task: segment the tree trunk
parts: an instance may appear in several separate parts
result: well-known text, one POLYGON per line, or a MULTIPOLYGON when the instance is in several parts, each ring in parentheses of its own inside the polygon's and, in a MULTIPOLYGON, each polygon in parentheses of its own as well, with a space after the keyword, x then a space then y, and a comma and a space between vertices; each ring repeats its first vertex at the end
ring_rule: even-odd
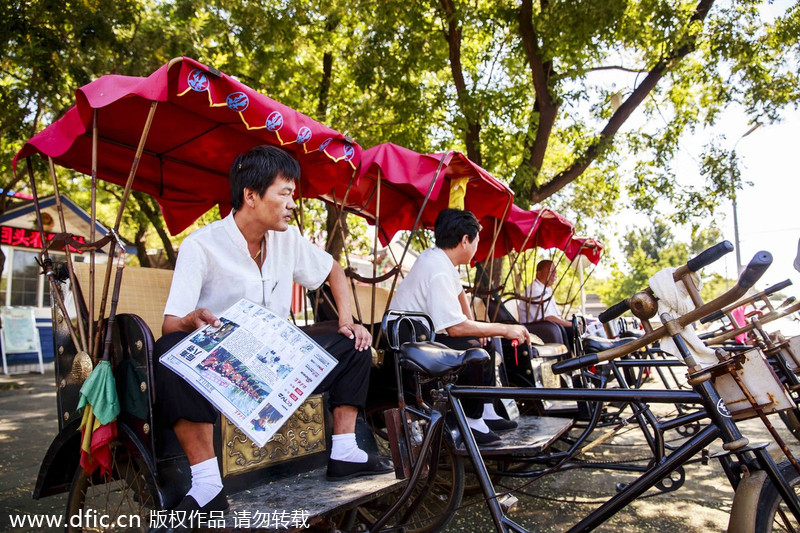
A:
MULTIPOLYGON (((543 184, 531 183, 530 197, 533 203, 538 203, 551 196, 580 176, 597 157, 601 154, 603 149, 612 142, 616 133, 635 110, 652 91, 660 80, 676 63, 695 50, 696 44, 696 38, 687 35, 685 44, 665 54, 653 67, 642 81, 611 117, 594 142, 571 165, 543 184)), ((697 22, 703 23, 715 0, 700 0, 693 14, 687 27, 697 22)))
POLYGON ((137 231, 135 239, 135 244, 137 251, 137 255, 139 259, 140 266, 146 268, 150 268, 151 264, 148 255, 147 257, 146 242, 146 234, 147 230, 146 226, 140 225, 137 231))
MULTIPOLYGON (((138 204, 141 211, 156 230, 161 240, 168 261, 172 269, 175 269, 176 259, 176 252, 167 232, 164 227, 160 213, 156 209, 151 202, 152 200, 149 196, 137 191, 131 191, 138 204)), ((137 251, 139 248, 139 243, 137 239, 137 251)), ((149 265, 149 259, 146 260, 149 265)))

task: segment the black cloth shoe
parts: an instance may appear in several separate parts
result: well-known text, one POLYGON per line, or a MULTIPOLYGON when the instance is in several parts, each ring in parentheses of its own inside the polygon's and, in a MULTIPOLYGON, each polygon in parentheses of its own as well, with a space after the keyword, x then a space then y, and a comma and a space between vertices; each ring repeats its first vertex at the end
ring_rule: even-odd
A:
POLYGON ((490 430, 496 432, 500 432, 512 430, 518 428, 518 423, 512 420, 508 420, 504 418, 498 419, 483 419, 490 430))
POLYGON ((176 507, 174 507, 168 516, 167 527, 151 528, 149 533, 187 533, 193 530, 197 524, 191 523, 190 518, 193 512, 204 513, 203 520, 209 520, 208 513, 228 510, 229 505, 224 488, 215 497, 204 506, 200 506, 196 500, 191 495, 186 495, 176 507), (174 522, 170 524, 170 517, 174 522))
POLYGON ((487 447, 496 446, 502 442, 501 438, 497 434, 490 430, 488 433, 481 432, 472 428, 470 428, 475 439, 479 447, 487 447))
POLYGON ((369 453, 367 462, 361 463, 329 459, 327 468, 326 479, 329 481, 337 481, 344 480, 359 476, 365 476, 383 474, 393 472, 394 468, 391 460, 383 456, 370 454, 369 453))

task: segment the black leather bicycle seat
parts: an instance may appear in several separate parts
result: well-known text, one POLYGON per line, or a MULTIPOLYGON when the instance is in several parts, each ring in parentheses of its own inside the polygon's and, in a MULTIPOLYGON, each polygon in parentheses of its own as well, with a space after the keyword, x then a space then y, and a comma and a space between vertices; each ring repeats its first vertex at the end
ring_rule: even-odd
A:
POLYGON ((469 364, 475 363, 484 364, 490 360, 490 355, 482 348, 470 348, 465 351, 455 350, 436 342, 407 342, 400 347, 399 361, 400 365, 409 370, 421 372, 432 377, 440 377, 450 372, 455 371, 469 364))
POLYGON ((634 338, 622 338, 614 340, 610 340, 602 337, 588 336, 582 340, 585 353, 596 353, 619 346, 626 344, 634 340, 634 338))

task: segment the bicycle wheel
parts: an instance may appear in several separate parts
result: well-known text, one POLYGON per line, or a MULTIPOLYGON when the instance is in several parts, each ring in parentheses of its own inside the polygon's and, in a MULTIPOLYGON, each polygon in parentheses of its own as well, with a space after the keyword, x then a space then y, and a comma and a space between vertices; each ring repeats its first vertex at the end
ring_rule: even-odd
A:
POLYGON ((780 411, 779 415, 784 424, 787 428, 797 440, 800 440, 800 418, 798 418, 798 409, 789 409, 791 410, 780 411))
POLYGON ((92 475, 87 475, 82 468, 78 468, 73 478, 67 502, 66 516, 68 532, 147 532, 150 527, 149 520, 151 511, 159 509, 159 500, 155 480, 153 474, 141 459, 131 454, 121 442, 113 442, 112 446, 112 465, 110 479, 104 480, 97 471, 92 475))
MULTIPOLYGON (((427 533, 439 531, 447 526, 454 516, 462 500, 464 489, 464 462, 462 457, 455 454, 450 446, 443 444, 440 455, 437 476, 431 489, 407 520, 402 525, 398 522, 419 493, 426 480, 421 480, 409 499, 384 527, 401 526, 406 533, 427 533)), ((402 489, 382 496, 358 508, 358 519, 369 526, 375 523, 382 513, 397 501, 402 489)))
MULTIPOLYGON (((798 531, 800 526, 794 516, 786 507, 775 486, 767 479, 760 493, 756 510, 755 533, 765 533, 787 531, 798 531)), ((787 460, 778 465, 780 471, 791 487, 800 495, 800 476, 787 460)))

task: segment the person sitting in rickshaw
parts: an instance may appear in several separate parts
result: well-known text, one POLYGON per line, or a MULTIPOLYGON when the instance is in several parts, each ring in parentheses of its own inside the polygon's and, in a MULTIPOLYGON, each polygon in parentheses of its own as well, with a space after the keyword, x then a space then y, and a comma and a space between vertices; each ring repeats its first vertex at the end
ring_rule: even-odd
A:
MULTIPOLYGON (((495 386, 494 354, 488 339, 495 336, 517 341, 520 345, 529 342, 529 335, 525 327, 515 324, 489 323, 475 321, 457 269, 458 265, 469 264, 477 250, 479 239, 480 223, 471 211, 452 209, 444 209, 437 217, 434 228, 435 246, 422 252, 407 275, 399 286, 390 304, 391 310, 424 312, 431 317, 436 333, 435 340, 453 349, 463 350, 484 345, 490 353, 492 363, 485 366, 471 365, 464 369, 458 380, 460 384, 478 386, 495 386)), ((478 444, 484 446, 498 445, 502 440, 494 431, 503 431, 515 428, 517 424, 498 415, 495 410, 493 403, 479 400, 463 400, 468 423, 478 444)))
POLYGON ((520 323, 525 325, 527 329, 547 343, 555 343, 562 344, 571 350, 572 326, 571 322, 562 318, 558 310, 553 293, 551 288, 557 277, 556 267, 552 261, 546 259, 538 262, 534 281, 527 287, 523 295, 524 299, 519 301, 518 310, 520 323))
MULTIPOLYGON (((332 447, 326 477, 331 480, 391 472, 394 468, 386 458, 366 453, 357 446, 355 432, 357 412, 365 405, 371 361, 371 335, 364 327, 353 322, 345 275, 340 265, 328 254, 302 237, 297 228, 289 225, 295 205, 293 195, 301 171, 298 163, 286 152, 273 146, 258 146, 236 158, 230 171, 233 210, 228 216, 192 233, 181 245, 169 295, 164 311, 163 336, 156 344, 154 353, 157 358, 198 328, 208 324, 219 326, 218 315, 243 297, 284 317, 289 317, 293 281, 313 290, 328 279, 339 313, 339 323, 319 335, 319 326, 308 333, 339 362, 315 392, 329 392, 329 404, 333 413, 332 447)), ((189 384, 165 366, 158 364, 156 374, 158 401, 164 419, 173 429, 191 465, 191 488, 176 509, 187 511, 197 510, 205 512, 224 510, 227 504, 213 446, 213 425, 218 416, 217 410, 189 384)))

